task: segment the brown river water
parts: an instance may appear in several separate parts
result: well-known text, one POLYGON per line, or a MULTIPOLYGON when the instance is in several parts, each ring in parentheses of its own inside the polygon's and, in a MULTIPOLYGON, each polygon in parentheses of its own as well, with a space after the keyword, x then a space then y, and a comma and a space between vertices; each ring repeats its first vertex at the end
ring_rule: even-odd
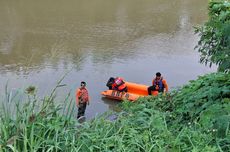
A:
POLYGON ((199 63, 199 54, 193 50, 198 41, 198 36, 194 34, 193 26, 202 25, 207 19, 207 0, 38 0, 0 0, 0 91, 3 96, 5 86, 8 81, 8 86, 11 91, 22 90, 31 85, 35 85, 38 89, 37 93, 40 98, 50 93, 55 86, 57 82, 65 73, 69 72, 63 81, 67 86, 58 89, 57 103, 62 101, 68 92, 71 92, 71 97, 75 99, 74 95, 77 88, 82 80, 86 81, 91 98, 91 104, 87 107, 86 116, 88 119, 112 109, 118 102, 101 98, 100 92, 106 89, 105 84, 110 76, 121 76, 127 81, 150 85, 153 78, 156 72, 160 71, 169 84, 170 89, 187 84, 189 80, 195 79, 200 75, 216 71, 216 67, 210 68, 199 63))

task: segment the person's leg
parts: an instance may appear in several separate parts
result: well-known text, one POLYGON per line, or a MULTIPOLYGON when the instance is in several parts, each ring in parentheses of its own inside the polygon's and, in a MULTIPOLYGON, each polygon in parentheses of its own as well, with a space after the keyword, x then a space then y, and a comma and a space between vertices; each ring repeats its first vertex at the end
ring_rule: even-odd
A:
POLYGON ((85 102, 84 101, 82 108, 82 115, 80 116, 84 116, 85 114, 86 107, 87 103, 85 102))
POLYGON ((77 118, 80 118, 82 116, 83 110, 83 103, 79 103, 78 112, 77 118))
POLYGON ((148 86, 148 95, 151 95, 151 91, 154 91, 155 89, 155 87, 154 86, 150 86, 149 88, 148 86))
POLYGON ((112 85, 114 82, 114 78, 112 76, 108 81, 106 85, 109 89, 110 90, 112 90, 112 85))

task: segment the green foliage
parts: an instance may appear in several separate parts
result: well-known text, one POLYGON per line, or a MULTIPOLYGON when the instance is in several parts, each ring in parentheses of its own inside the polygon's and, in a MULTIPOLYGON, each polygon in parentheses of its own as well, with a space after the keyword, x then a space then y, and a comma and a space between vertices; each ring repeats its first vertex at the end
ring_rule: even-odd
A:
MULTIPOLYGON (((1 107, 0 116, 0 151, 51 151, 69 151, 75 149, 75 135, 72 133, 77 131, 76 122, 72 117, 72 108, 67 106, 73 104, 68 95, 62 108, 53 105, 54 99, 54 94, 41 100, 37 99, 34 93, 34 87, 30 87, 26 89, 25 94, 28 98, 21 98, 21 96, 16 96, 11 101, 8 97, 1 107), (65 114, 67 110, 68 111, 66 115, 61 114, 61 108, 65 114), (42 106, 37 105, 38 102, 43 102, 42 106), (16 113, 12 113, 13 109, 16 113), (33 90, 33 93, 30 91, 33 90)), ((6 96, 9 97, 10 92, 9 94, 6 88, 6 96)))
POLYGON ((204 25, 200 27, 196 27, 195 33, 199 33, 200 37, 200 39, 196 48, 200 48, 198 50, 201 54, 200 62, 202 63, 209 64, 211 67, 212 63, 214 63, 218 65, 219 65, 219 70, 221 71, 230 70, 230 1, 222 0, 217 1, 216 0, 212 0, 209 4, 209 19, 204 25))
POLYGON ((0 151, 78 151, 91 152, 104 151, 119 152, 117 151, 134 152, 144 151, 151 152, 159 151, 176 152, 184 151, 203 152, 230 151, 230 133, 229 129, 230 121, 230 74, 224 73, 214 73, 201 77, 180 89, 172 93, 165 96, 149 97, 141 98, 135 103, 127 101, 121 103, 122 112, 116 113, 107 113, 90 121, 79 124, 76 120, 73 113, 74 105, 68 95, 64 103, 65 107, 54 106, 54 91, 50 96, 45 98, 39 102, 44 102, 40 108, 35 104, 39 101, 35 95, 26 94, 30 97, 24 99, 30 101, 22 102, 16 102, 16 115, 12 114, 7 110, 7 106, 11 101, 7 101, 0 115, 0 151), (117 116, 116 120, 111 121, 107 119, 111 114, 117 116), (25 103, 21 105, 18 103, 25 103))
POLYGON ((187 122, 196 123, 200 123, 204 128, 211 129, 216 129, 213 124, 225 117, 224 121, 229 122, 227 117, 229 117, 230 115, 229 107, 230 108, 229 102, 230 94, 230 74, 218 73, 213 73, 200 78, 196 81, 192 81, 189 85, 183 87, 180 92, 176 94, 173 98, 175 113, 176 115, 181 116, 180 119, 176 119, 180 122, 187 123, 187 122))

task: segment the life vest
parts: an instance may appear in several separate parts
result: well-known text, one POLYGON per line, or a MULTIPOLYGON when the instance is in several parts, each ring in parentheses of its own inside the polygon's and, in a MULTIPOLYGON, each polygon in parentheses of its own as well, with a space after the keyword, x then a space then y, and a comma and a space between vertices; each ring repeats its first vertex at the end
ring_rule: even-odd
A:
POLYGON ((122 78, 118 77, 114 80, 114 83, 118 86, 122 85, 124 82, 122 78))
POLYGON ((114 84, 112 86, 113 91, 114 90, 123 91, 126 87, 126 85, 123 79, 119 77, 118 77, 114 80, 114 84))
POLYGON ((163 79, 162 77, 158 82, 155 77, 153 84, 153 85, 158 92, 164 92, 164 85, 162 81, 163 79))
POLYGON ((77 90, 79 91, 77 94, 77 98, 78 98, 80 102, 86 102, 90 99, 89 98, 88 92, 86 88, 81 89, 77 90))

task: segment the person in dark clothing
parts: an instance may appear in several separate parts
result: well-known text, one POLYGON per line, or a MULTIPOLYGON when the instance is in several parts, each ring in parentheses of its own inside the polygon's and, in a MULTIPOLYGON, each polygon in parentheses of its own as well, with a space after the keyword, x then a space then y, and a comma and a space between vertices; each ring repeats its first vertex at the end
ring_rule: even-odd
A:
POLYGON ((115 80, 115 78, 111 77, 110 77, 107 83, 106 82, 106 86, 110 89, 108 90, 112 90, 112 85, 114 84, 115 80))
POLYGON ((89 104, 89 99, 88 90, 86 88, 86 82, 82 81, 81 84, 81 86, 78 90, 77 88, 76 95, 76 104, 78 108, 78 113, 77 118, 79 118, 83 116, 84 116, 87 104, 88 106, 89 104))

